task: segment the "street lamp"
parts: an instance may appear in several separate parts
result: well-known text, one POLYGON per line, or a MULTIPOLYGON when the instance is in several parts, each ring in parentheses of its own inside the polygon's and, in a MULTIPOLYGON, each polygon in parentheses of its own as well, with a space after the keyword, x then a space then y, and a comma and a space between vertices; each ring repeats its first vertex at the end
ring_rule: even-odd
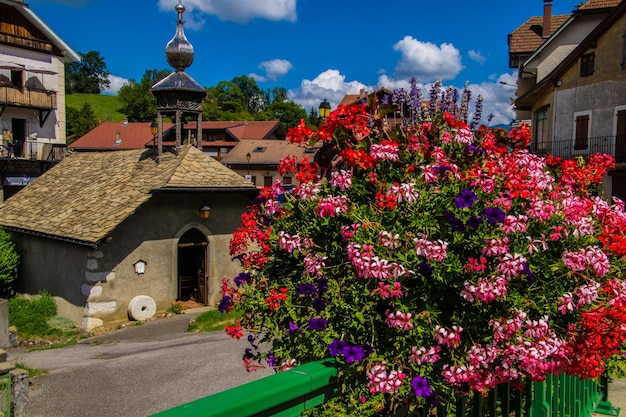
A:
POLYGON ((246 154, 247 166, 247 173, 248 179, 250 176, 250 164, 251 154, 249 153, 246 154))
POLYGON ((517 87, 517 85, 508 83, 503 81, 499 81, 500 84, 514 87, 517 87))
POLYGON ((152 122, 150 126, 150 131, 153 137, 153 143, 156 143, 156 137, 158 133, 158 125, 156 122, 152 122))
POLYGON ((320 103, 319 108, 319 114, 322 119, 325 119, 329 115, 331 107, 329 102, 325 99, 320 103))

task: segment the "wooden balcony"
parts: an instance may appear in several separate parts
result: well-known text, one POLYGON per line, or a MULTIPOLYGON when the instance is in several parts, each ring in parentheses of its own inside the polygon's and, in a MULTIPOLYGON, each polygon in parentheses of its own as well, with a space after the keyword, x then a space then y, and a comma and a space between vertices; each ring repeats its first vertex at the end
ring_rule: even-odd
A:
POLYGON ((25 107, 46 110, 57 109, 57 95, 56 91, 35 89, 26 87, 20 88, 10 85, 0 85, 0 106, 4 107, 9 106, 25 107))

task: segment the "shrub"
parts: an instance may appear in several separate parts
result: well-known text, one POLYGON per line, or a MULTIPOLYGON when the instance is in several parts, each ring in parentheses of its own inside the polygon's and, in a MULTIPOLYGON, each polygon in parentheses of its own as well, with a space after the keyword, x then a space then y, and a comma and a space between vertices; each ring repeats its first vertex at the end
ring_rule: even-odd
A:
POLYGON ((30 300, 18 297, 9 299, 9 324, 16 327, 20 336, 26 338, 37 336, 45 336, 58 334, 62 334, 63 332, 50 326, 48 322, 56 316, 57 311, 56 304, 53 297, 48 293, 44 291, 38 296, 30 300))
POLYGON ((563 372, 593 379, 622 360, 626 349, 626 218, 623 201, 607 202, 595 194, 613 161, 609 155, 591 155, 587 161, 534 156, 525 149, 531 137, 525 125, 498 140, 489 129, 467 120, 467 99, 458 108, 452 94, 431 94, 431 112, 425 112, 415 87, 409 94, 400 90, 384 101, 336 109, 315 133, 304 125, 289 130, 289 140, 309 146, 322 140, 320 165, 305 159, 286 158, 280 165, 281 173, 292 170, 301 184, 286 195, 279 182, 265 189, 242 217, 242 225, 231 239, 231 253, 242 261, 245 270, 224 286, 220 310, 242 312, 240 323, 225 328, 237 340, 248 333, 244 365, 250 370, 266 365, 281 371, 312 360, 333 357, 339 363, 342 392, 336 402, 360 414, 389 412, 401 403, 413 410, 476 391, 485 392, 500 383, 511 382, 521 385, 563 372), (379 112, 387 103, 402 106, 408 118, 398 125, 387 125, 379 112), (270 351, 255 349, 264 342, 271 346, 270 351))
POLYGON ((12 236, 1 227, 0 228, 0 297, 9 297, 13 291, 13 283, 17 277, 19 261, 19 256, 15 249, 15 246, 12 240, 12 236))

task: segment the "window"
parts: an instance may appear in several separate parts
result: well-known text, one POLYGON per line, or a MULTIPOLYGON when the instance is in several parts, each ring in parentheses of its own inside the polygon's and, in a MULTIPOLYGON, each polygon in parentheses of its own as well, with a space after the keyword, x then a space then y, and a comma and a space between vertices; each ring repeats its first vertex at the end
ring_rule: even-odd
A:
POLYGON ((285 185, 291 185, 292 183, 292 177, 290 176, 284 176, 282 180, 282 184, 285 185))
POLYGON ((549 129, 548 122, 548 114, 549 106, 544 106, 537 110, 535 117, 535 142, 536 150, 540 151, 543 150, 547 150, 549 139, 548 133, 549 129))
POLYGON ((259 146, 254 148, 253 152, 264 152, 266 149, 266 147, 259 146))
POLYGON ((272 186, 273 178, 272 176, 264 176, 264 186, 266 187, 270 187, 272 186))
POLYGON ((588 144, 590 121, 590 114, 581 114, 579 115, 575 115, 574 138, 574 150, 583 150, 588 148, 588 144))
POLYGON ((624 162, 626 159, 626 109, 622 109, 621 107, 616 109, 615 137, 616 144, 615 145, 615 154, 616 162, 624 162))
POLYGON ((22 88, 23 86, 23 71, 19 70, 11 70, 11 82, 14 87, 22 88))
POLYGON ((594 52, 583 55, 581 58, 580 71, 580 75, 581 77, 588 76, 593 74, 594 70, 595 53, 592 53, 594 52))

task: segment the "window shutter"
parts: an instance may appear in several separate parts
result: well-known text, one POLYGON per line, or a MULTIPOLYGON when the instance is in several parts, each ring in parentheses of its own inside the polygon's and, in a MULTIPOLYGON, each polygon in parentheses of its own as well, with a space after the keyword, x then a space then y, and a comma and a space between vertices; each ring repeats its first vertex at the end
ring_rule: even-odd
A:
POLYGON ((587 149, 589 119, 589 115, 582 115, 576 117, 575 121, 576 125, 575 138, 575 144, 574 149, 577 150, 587 149))

